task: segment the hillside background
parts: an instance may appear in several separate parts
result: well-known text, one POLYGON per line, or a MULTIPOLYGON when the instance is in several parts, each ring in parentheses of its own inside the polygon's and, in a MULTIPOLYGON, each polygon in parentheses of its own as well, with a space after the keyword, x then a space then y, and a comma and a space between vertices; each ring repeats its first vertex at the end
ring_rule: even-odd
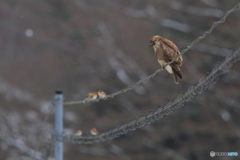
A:
MULTIPOLYGON (((211 27, 212 23, 219 20, 225 12, 234 6, 238 1, 214 0, 180 0, 176 1, 170 0, 153 1, 137 0, 128 1, 122 0, 104 0, 100 1, 94 0, 37 0, 33 1, 25 0, 18 1, 10 0, 1 0, 0 5, 0 123, 0 159, 7 160, 19 159, 24 160, 32 159, 20 150, 26 148, 35 150, 36 154, 43 151, 51 138, 51 132, 54 128, 54 114, 49 103, 54 95, 55 90, 63 90, 65 101, 78 100, 84 99, 88 93, 102 90, 109 94, 124 88, 151 74, 160 67, 149 44, 149 39, 154 35, 160 35, 169 39, 176 43, 180 50, 184 49, 194 40, 211 27)), ((81 159, 86 160, 154 160, 158 159, 165 160, 191 160, 212 159, 209 155, 210 151, 223 152, 230 152, 237 151, 240 155, 240 71, 240 62, 226 74, 220 77, 219 82, 211 86, 209 90, 170 115, 148 126, 107 142, 89 145, 65 144, 64 155, 65 159, 77 160, 81 159)), ((178 85, 174 84, 172 76, 165 71, 158 73, 154 78, 135 89, 105 101, 81 105, 64 106, 64 131, 70 135, 81 128, 86 136, 93 127, 97 128, 100 132, 104 132, 147 113, 167 103, 169 99, 175 98, 180 92, 184 91, 211 70, 228 55, 240 46, 240 10, 230 15, 225 23, 218 26, 212 33, 183 55, 184 62, 181 68, 183 77, 178 85)), ((227 160, 238 159, 235 157, 222 157, 227 160)), ((53 159, 53 150, 50 155, 53 159)))

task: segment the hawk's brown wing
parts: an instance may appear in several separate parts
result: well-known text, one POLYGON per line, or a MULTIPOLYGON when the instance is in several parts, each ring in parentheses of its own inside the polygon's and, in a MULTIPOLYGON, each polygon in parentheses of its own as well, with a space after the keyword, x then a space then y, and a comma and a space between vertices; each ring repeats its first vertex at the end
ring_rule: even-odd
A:
MULTIPOLYGON (((162 41, 161 40, 163 46, 161 47, 163 51, 164 56, 162 57, 164 57, 164 61, 167 62, 167 63, 172 61, 174 57, 178 55, 179 53, 179 51, 176 45, 171 41, 167 39, 163 38, 162 41)), ((176 75, 177 75, 182 79, 181 71, 179 67, 182 65, 182 57, 177 58, 174 62, 173 62, 169 65, 172 67, 174 74, 174 79, 177 84, 177 79, 176 75)))
POLYGON ((169 48, 177 53, 179 50, 177 46, 171 41, 165 38, 162 38, 161 41, 164 45, 168 46, 168 48, 169 48))
MULTIPOLYGON (((180 53, 178 47, 171 41, 165 38, 162 38, 161 41, 163 46, 166 46, 164 47, 160 47, 164 50, 163 51, 165 58, 163 59, 167 62, 171 62, 173 58, 179 54, 180 53)), ((179 58, 175 60, 175 64, 179 66, 183 65, 182 64, 182 62, 183 60, 181 55, 179 58)))

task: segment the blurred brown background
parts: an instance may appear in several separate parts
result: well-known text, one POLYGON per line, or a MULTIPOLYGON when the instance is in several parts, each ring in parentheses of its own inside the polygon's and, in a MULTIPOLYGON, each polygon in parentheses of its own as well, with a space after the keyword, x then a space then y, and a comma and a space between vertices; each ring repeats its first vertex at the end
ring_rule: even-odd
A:
MULTIPOLYGON (((17 159, 27 160, 32 159, 24 151, 40 156, 50 139, 54 124, 54 115, 49 106, 49 102, 54 95, 54 90, 62 90, 66 101, 84 99, 89 92, 103 90, 109 94, 124 88, 151 74, 160 67, 149 44, 150 37, 154 35, 160 35, 169 39, 176 43, 180 50, 184 49, 194 40, 211 27, 212 23, 219 20, 225 12, 234 6, 239 1, 213 0, 182 0, 176 1, 168 0, 156 1, 134 0, 130 1, 118 0, 98 0, 37 0, 33 1, 27 0, 16 1, 12 0, 1 0, 0 5, 0 111, 1 116, 0 141, 0 159, 8 160, 17 159), (51 116, 46 120, 47 115, 51 116)), ((163 159, 188 160, 213 159, 209 156, 210 151, 223 152, 237 151, 240 155, 240 81, 240 62, 226 74, 220 77, 219 82, 211 86, 209 90, 170 115, 151 125, 107 142, 89 145, 65 144, 64 155, 65 159, 77 160, 81 159, 86 160, 150 160, 163 159)), ((85 135, 89 135, 89 130, 94 127, 101 132, 106 131, 156 109, 178 95, 178 92, 184 91, 211 70, 229 54, 240 46, 240 10, 230 15, 225 23, 220 25, 208 36, 185 54, 182 69, 183 78, 178 85, 174 84, 172 76, 165 71, 158 73, 154 78, 133 90, 109 100, 83 105, 64 106, 64 130, 69 134, 73 134, 77 129, 82 129, 85 135)), ((229 160, 240 158, 239 157, 217 157, 229 160)), ((52 151, 49 158, 53 158, 52 151)))

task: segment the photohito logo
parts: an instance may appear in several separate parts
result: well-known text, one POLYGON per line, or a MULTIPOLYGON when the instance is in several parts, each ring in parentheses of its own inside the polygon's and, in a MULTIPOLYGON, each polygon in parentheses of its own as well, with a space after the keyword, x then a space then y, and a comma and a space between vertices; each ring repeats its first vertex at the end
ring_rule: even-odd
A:
POLYGON ((215 156, 215 152, 213 151, 211 151, 210 154, 211 157, 214 157, 215 156))
POLYGON ((218 156, 238 156, 238 152, 217 152, 211 151, 210 154, 211 157, 218 156))

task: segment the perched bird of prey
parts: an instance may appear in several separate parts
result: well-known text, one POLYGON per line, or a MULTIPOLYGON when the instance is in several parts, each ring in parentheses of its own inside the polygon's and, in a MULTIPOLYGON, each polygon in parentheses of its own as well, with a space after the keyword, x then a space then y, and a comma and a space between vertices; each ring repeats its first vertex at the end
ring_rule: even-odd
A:
POLYGON ((73 135, 78 136, 82 136, 82 130, 79 130, 73 135))
POLYGON ((91 134, 93 135, 97 135, 99 132, 94 128, 90 130, 91 134))
POLYGON ((171 41, 167 39, 157 35, 154 35, 150 40, 150 45, 153 46, 154 51, 156 55, 158 61, 161 66, 165 69, 171 74, 173 74, 173 77, 176 84, 178 84, 178 76, 181 80, 182 79, 182 75, 181 72, 180 67, 182 64, 183 60, 182 56, 179 57, 169 65, 168 65, 164 67, 164 65, 173 60, 173 58, 180 54, 179 50, 175 44, 171 41))
POLYGON ((103 91, 101 90, 97 92, 98 95, 100 99, 102 99, 106 98, 106 93, 103 91))

